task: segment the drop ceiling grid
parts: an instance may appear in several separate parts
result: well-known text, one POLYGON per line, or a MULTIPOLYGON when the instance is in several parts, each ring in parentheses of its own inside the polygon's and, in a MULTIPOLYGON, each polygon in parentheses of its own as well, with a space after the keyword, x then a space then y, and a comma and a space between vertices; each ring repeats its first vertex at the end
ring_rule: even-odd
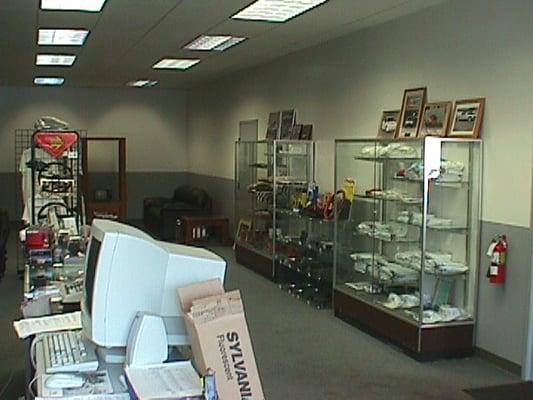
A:
POLYGON ((371 19, 381 23, 387 17, 375 18, 376 15, 387 15, 388 10, 409 9, 411 13, 443 1, 441 0, 330 0, 323 5, 284 24, 233 20, 230 16, 253 1, 246 0, 108 0, 102 13, 53 12, 39 10, 39 1, 2 0, 0 4, 0 54, 10 54, 0 64, 0 83, 12 86, 29 86, 37 74, 59 75, 67 77, 67 85, 82 87, 123 87, 127 81, 142 78, 159 80, 161 88, 184 88, 259 64, 334 37, 337 32, 344 34, 368 25, 371 19), (54 28, 88 28, 91 32, 84 47, 40 47, 36 45, 37 27, 54 28), (224 52, 194 52, 182 48, 201 34, 230 34, 250 39, 224 52), (71 53, 79 56, 73 68, 34 67, 35 53, 44 51, 56 53, 71 53), (201 63, 186 71, 153 71, 151 66, 165 56, 202 59, 201 63))

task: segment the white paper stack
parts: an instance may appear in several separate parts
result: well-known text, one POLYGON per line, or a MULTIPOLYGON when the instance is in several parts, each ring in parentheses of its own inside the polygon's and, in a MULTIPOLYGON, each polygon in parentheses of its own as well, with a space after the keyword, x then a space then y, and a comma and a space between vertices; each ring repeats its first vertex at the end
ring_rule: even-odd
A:
POLYGON ((128 383, 131 389, 130 394, 134 399, 145 400, 169 400, 182 399, 202 396, 203 391, 200 377, 192 365, 190 361, 175 362, 162 364, 141 366, 126 366, 125 371, 128 383))

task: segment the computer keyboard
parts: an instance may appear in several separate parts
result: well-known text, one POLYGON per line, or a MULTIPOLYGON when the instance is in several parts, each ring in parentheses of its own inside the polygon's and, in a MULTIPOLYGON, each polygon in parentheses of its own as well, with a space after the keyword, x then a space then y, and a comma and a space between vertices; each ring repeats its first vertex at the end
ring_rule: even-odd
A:
POLYGON ((64 331, 45 334, 42 336, 46 373, 70 372, 93 371, 98 370, 98 360, 95 351, 95 346, 83 338, 81 331, 64 331))
POLYGON ((66 283, 62 283, 59 288, 63 303, 79 303, 82 297, 84 285, 82 280, 74 280, 76 281, 66 283))

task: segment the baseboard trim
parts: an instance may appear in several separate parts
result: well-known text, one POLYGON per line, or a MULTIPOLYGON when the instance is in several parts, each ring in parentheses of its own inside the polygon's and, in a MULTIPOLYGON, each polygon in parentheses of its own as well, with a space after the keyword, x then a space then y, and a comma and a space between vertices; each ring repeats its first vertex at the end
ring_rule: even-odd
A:
POLYGON ((477 347, 475 349, 475 353, 481 357, 486 359, 496 365, 503 369, 516 375, 520 376, 522 368, 520 365, 515 363, 495 354, 477 347))

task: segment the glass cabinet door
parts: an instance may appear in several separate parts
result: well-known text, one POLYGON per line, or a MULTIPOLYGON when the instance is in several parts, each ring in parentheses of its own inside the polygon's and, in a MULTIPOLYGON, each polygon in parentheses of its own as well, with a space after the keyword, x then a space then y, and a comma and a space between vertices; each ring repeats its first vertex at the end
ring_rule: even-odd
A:
POLYGON ((250 248, 259 253, 265 254, 272 250, 272 243, 268 239, 269 231, 272 227, 272 215, 271 211, 273 199, 273 192, 271 179, 273 168, 269 161, 269 154, 273 145, 268 142, 248 142, 238 141, 236 145, 236 160, 235 210, 236 242, 240 245, 250 248))
POLYGON ((424 143, 424 208, 425 212, 422 230, 422 243, 424 256, 422 289, 424 304, 422 323, 425 325, 473 322, 475 311, 475 294, 478 258, 480 222, 480 208, 479 204, 480 194, 480 141, 433 138, 427 137, 424 143))

